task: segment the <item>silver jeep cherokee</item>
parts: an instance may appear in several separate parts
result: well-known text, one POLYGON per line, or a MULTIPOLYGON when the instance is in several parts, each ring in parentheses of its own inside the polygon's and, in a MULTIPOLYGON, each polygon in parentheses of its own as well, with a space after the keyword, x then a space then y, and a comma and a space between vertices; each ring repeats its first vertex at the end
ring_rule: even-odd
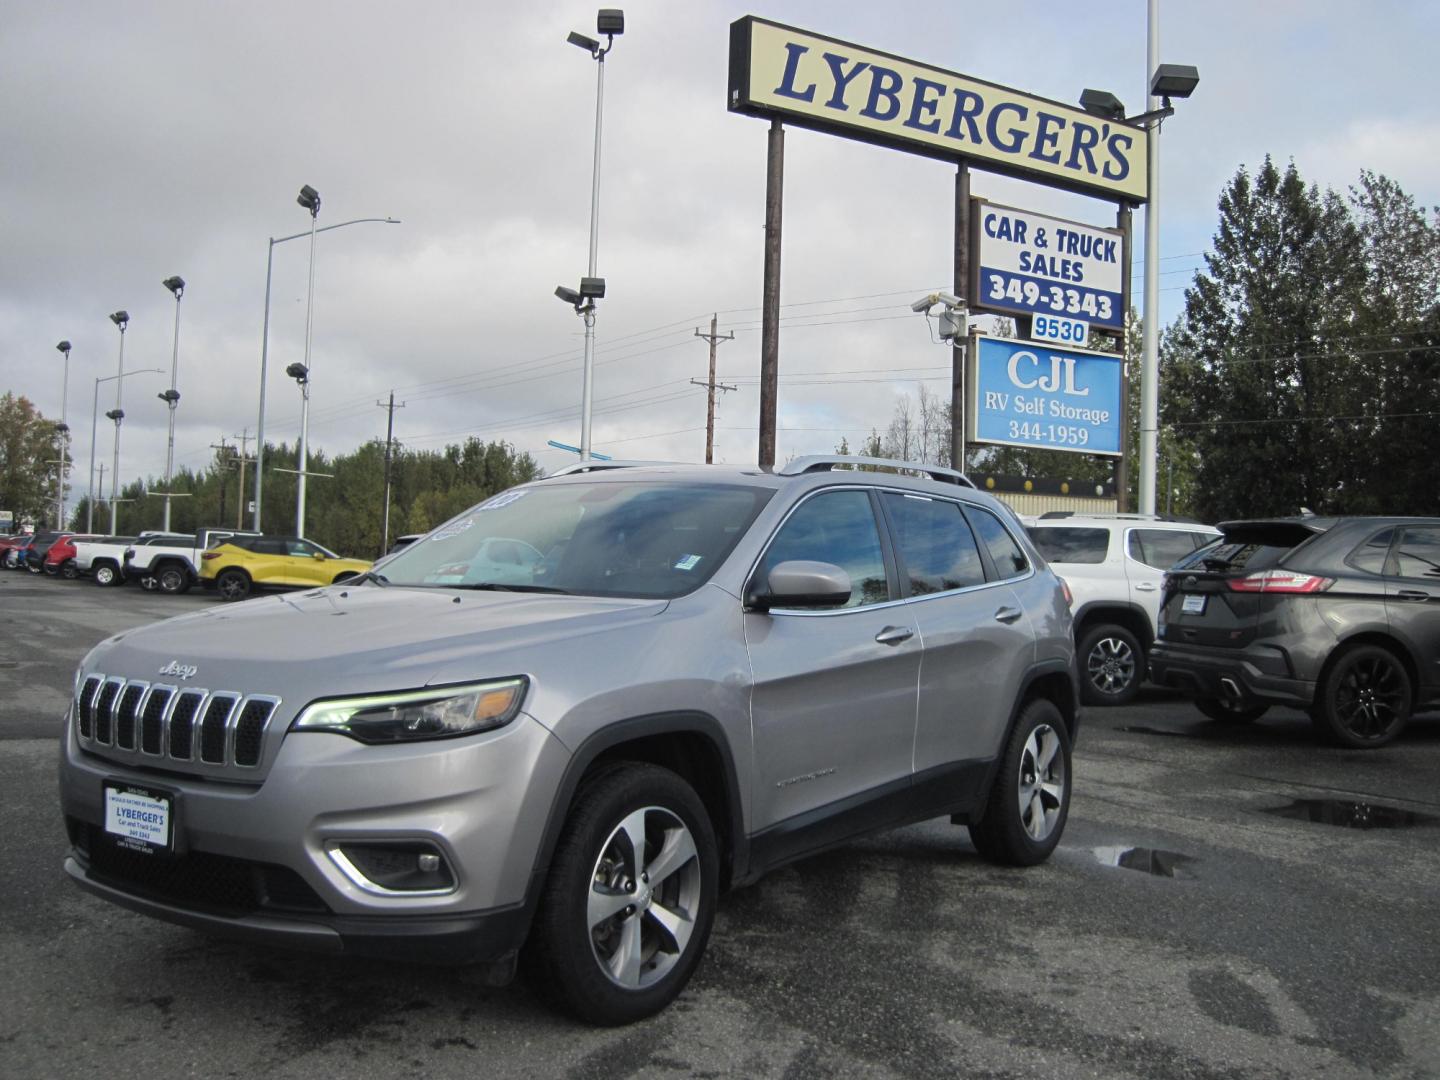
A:
POLYGON ((774 471, 708 466, 588 467, 512 489, 462 514, 348 584, 192 613, 108 638, 82 661, 64 730, 60 793, 72 848, 64 868, 83 889, 144 914, 258 943, 440 962, 485 963, 503 981, 521 956, 556 1002, 594 1023, 623 1023, 658 1011, 681 991, 702 956, 720 891, 864 833, 948 814, 987 859, 1024 866, 1047 858, 1067 820, 1077 681, 1067 597, 1011 513, 956 472, 906 464, 927 478, 853 468, 898 463, 827 457, 800 459, 774 471))

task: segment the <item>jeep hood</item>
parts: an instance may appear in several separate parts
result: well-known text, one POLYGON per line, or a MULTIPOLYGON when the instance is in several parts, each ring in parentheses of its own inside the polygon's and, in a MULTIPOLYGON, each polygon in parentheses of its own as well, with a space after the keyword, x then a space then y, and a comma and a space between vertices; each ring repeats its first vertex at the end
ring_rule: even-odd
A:
POLYGON ((666 609, 667 601, 370 585, 330 588, 264 597, 233 605, 218 606, 124 632, 98 644, 82 662, 81 677, 93 673, 200 688, 279 696, 289 712, 316 698, 402 689, 529 673, 548 649, 568 655, 585 648, 585 637, 639 628, 666 609), (196 669, 187 680, 161 673, 161 669, 196 669))

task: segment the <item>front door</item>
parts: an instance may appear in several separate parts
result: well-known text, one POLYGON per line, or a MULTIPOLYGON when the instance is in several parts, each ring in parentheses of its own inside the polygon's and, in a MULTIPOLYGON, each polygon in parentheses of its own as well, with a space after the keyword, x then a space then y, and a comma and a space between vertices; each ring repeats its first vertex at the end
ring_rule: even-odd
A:
POLYGON ((849 573, 854 589, 847 605, 827 610, 749 612, 743 617, 753 676, 752 725, 755 762, 753 804, 756 831, 854 797, 880 796, 910 783, 921 642, 906 605, 895 603, 895 581, 883 548, 870 492, 859 489, 825 490, 804 500, 784 522, 758 566, 761 581, 776 564, 793 560, 815 560, 839 565, 849 573))
POLYGON ((1417 697, 1422 699, 1435 694, 1440 685, 1440 526, 1407 525, 1399 528, 1400 535, 1393 549, 1392 573, 1386 579, 1386 608, 1391 631, 1409 647, 1416 659, 1421 683, 1417 697))

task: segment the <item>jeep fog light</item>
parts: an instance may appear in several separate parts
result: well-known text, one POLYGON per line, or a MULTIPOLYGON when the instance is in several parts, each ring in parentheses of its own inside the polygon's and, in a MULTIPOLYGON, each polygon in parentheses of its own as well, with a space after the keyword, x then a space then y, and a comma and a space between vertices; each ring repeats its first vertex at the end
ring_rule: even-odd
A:
POLYGON ((397 841, 345 842, 330 845, 327 850, 332 860, 353 884, 368 892, 384 894, 432 894, 453 891, 456 879, 443 855, 432 845, 425 842, 397 841))
POLYGON ((291 727, 297 731, 327 731, 345 735, 371 745, 452 737, 495 729, 511 722, 520 709, 529 680, 523 677, 416 691, 320 701, 307 706, 291 727))

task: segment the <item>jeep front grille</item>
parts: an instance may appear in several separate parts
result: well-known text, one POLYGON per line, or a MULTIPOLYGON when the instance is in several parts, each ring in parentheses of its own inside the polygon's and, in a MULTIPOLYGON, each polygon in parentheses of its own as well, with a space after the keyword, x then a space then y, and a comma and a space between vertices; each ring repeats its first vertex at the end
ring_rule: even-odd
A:
POLYGON ((211 766, 257 767, 261 760, 265 733, 280 701, 269 696, 151 684, 140 680, 92 675, 86 678, 75 700, 75 725, 80 744, 90 750, 102 747, 164 762, 182 762, 211 766))

